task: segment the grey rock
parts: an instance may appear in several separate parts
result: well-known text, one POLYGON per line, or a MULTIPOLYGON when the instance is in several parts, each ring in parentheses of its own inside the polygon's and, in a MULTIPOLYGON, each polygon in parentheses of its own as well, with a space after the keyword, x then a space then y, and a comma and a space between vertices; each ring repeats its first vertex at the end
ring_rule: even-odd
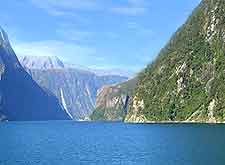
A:
POLYGON ((47 57, 49 58, 43 57, 24 57, 20 59, 22 64, 26 69, 27 71, 40 86, 44 89, 53 93, 60 101, 64 108, 68 110, 68 113, 72 116, 74 120, 84 119, 90 115, 95 108, 96 97, 97 95, 97 90, 101 88, 104 85, 110 85, 122 82, 128 79, 127 77, 116 75, 109 75, 99 76, 90 70, 80 69, 75 68, 75 66, 66 64, 57 58, 55 57, 47 57), (48 64, 55 64, 53 65, 46 65, 48 64), (53 62, 57 60, 57 63, 53 62))
POLYGON ((11 46, 6 33, 1 27, 0 29, 0 78, 1 76, 0 83, 0 116, 1 120, 6 118, 10 121, 47 120, 53 120, 70 119, 56 97, 50 93, 43 90, 32 78, 24 69, 18 60, 11 46))

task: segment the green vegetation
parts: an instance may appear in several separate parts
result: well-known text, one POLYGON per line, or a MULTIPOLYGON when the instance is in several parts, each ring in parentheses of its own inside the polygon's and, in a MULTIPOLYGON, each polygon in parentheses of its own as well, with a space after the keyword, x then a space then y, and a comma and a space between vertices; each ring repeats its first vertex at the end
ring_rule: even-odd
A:
MULTIPOLYGON (((204 122, 214 118, 218 121, 223 121, 225 116, 225 31, 225 0, 203 0, 199 6, 192 14, 187 21, 172 37, 168 44, 161 51, 157 59, 152 63, 143 71, 138 76, 139 80, 137 89, 134 91, 137 98, 144 101, 144 108, 140 108, 138 115, 144 115, 148 121, 182 121, 186 120, 195 121, 200 121, 204 122)), ((128 117, 135 113, 134 109, 130 108, 128 117)))
POLYGON ((91 114, 90 119, 93 120, 100 120, 115 121, 122 121, 124 119, 125 115, 125 113, 122 106, 119 107, 121 108, 107 108, 95 109, 95 111, 91 114))

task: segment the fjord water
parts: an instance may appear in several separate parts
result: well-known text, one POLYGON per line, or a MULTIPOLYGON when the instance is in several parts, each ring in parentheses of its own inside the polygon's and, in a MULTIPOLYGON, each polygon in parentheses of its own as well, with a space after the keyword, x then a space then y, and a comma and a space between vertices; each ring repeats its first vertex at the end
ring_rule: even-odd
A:
POLYGON ((0 139, 0 165, 55 165, 98 164, 102 165, 111 164, 123 164, 127 165, 131 164, 164 165, 215 165, 220 165, 225 163, 225 125, 191 124, 126 124, 122 123, 84 122, 57 121, 47 122, 16 122, 0 123, 0 130, 1 134, 0 139))

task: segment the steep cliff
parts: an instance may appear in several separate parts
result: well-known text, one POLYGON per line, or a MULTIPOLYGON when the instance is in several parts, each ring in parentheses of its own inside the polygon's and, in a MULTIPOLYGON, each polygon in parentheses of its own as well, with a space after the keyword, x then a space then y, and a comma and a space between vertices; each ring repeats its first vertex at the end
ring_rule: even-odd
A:
POLYGON ((46 56, 38 57, 30 57, 21 57, 20 61, 27 71, 33 78, 43 89, 51 91, 60 101, 61 103, 73 119, 76 120, 84 119, 90 115, 94 109, 96 100, 97 90, 101 88, 104 85, 108 85, 118 83, 127 80, 127 77, 116 75, 109 75, 99 76, 89 70, 79 69, 72 65, 66 64, 62 61, 56 57, 44 57, 46 56))
POLYGON ((132 93, 135 88, 137 80, 136 77, 125 82, 116 85, 106 86, 105 86, 98 91, 96 102, 96 107, 94 111, 90 116, 91 120, 101 120, 116 121, 120 121, 124 119, 127 113, 127 111, 129 107, 129 103, 132 97, 132 93))
POLYGON ((157 59, 146 68, 143 72, 139 74, 139 82, 132 103, 131 107, 125 121, 132 122, 163 121, 215 122, 221 122, 225 121, 225 64, 225 0, 203 0, 200 4, 194 11, 187 21, 173 36, 165 48, 162 49, 157 59))
POLYGON ((60 104, 54 95, 45 91, 40 87, 38 85, 24 69, 19 62, 9 42, 8 37, 5 31, 0 27, 0 120, 5 120, 7 117, 7 120, 14 121, 37 120, 53 120, 70 119, 70 118, 60 104))

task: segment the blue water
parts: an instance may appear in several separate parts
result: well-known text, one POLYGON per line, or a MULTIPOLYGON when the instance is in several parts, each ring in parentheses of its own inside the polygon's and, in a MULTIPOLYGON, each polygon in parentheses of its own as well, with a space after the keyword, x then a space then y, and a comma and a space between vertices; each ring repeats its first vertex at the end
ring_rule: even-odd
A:
POLYGON ((51 122, 24 122, 0 123, 0 165, 66 165, 89 164, 97 164, 104 165, 111 164, 116 165, 122 164, 127 165, 131 164, 162 165, 225 165, 225 125, 208 125, 178 124, 172 125, 168 124, 147 124, 141 125, 117 123, 105 123, 95 122, 97 123, 62 121, 53 121, 51 122))

